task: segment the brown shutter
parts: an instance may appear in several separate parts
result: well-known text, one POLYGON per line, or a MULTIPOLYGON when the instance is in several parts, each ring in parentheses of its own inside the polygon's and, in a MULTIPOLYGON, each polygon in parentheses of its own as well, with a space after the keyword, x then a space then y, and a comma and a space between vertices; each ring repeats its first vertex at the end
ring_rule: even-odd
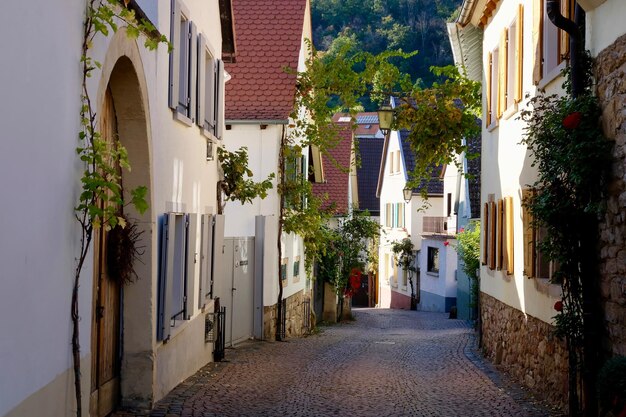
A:
POLYGON ((530 210, 526 207, 526 203, 532 195, 532 189, 526 189, 522 191, 522 209, 523 221, 524 267, 524 274, 530 278, 535 277, 535 230, 532 217, 530 210))
MULTIPOLYGON (((559 38, 559 53, 558 62, 560 63, 569 57, 569 36, 564 30, 560 29, 558 30, 559 38)), ((571 0, 560 0, 560 10, 562 15, 567 19, 569 19, 571 15, 571 0)))
POLYGON ((483 216, 483 256, 482 263, 486 266, 488 263, 489 239, 488 240, 489 232, 489 208, 488 203, 484 203, 483 216))
POLYGON ((501 34, 499 49, 498 64, 498 89, 497 118, 501 117, 506 108, 507 77, 507 37, 508 30, 505 28, 501 34))
POLYGON ((516 85, 515 86, 515 102, 520 102, 523 97, 523 34, 524 30, 523 17, 523 6, 521 3, 518 7, 517 18, 516 40, 515 45, 516 49, 515 54, 516 71, 515 78, 516 85))
POLYGON ((503 200, 499 199, 497 202, 497 210, 496 233, 496 269, 501 271, 503 267, 502 262, 504 258, 503 250, 503 246, 504 222, 503 223, 504 213, 503 200))
POLYGON ((496 227, 497 223, 496 208, 496 203, 492 201, 489 204, 489 215, 490 219, 489 234, 489 269, 496 269, 496 227))
POLYGON ((504 201, 505 211, 504 215, 505 219, 504 224, 505 222, 505 255, 506 257, 505 262, 507 274, 512 275, 514 272, 514 246, 513 201, 513 197, 505 197, 504 201))
POLYGON ((543 66, 543 41, 542 37, 543 13, 543 0, 533 0, 533 24, 532 29, 533 51, 534 56, 533 79, 533 84, 538 84, 542 78, 543 66))
POLYGON ((493 56, 492 52, 488 52, 488 58, 486 80, 486 109, 487 107, 486 116, 486 127, 490 126, 492 119, 492 105, 491 101, 492 91, 492 82, 493 60, 493 56))

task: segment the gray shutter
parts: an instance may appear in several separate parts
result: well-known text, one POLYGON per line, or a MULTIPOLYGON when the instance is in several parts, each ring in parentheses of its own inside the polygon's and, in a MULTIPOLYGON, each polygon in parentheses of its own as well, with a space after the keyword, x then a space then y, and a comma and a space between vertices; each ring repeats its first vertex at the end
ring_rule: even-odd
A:
POLYGON ((223 61, 218 59, 217 62, 217 67, 216 98, 216 132, 215 134, 218 139, 222 140, 224 117, 224 70, 223 61))
POLYGON ((181 12, 180 3, 176 0, 171 0, 170 42, 173 46, 173 50, 170 54, 169 69, 169 107, 175 110, 178 106, 179 88, 179 80, 180 44, 180 34, 181 12))
POLYGON ((215 91, 216 75, 217 69, 216 60, 212 58, 209 61, 209 66, 206 70, 208 75, 205 88, 206 88, 205 95, 206 98, 205 103, 205 126, 211 133, 215 135, 215 103, 216 105, 215 91))
POLYGON ((197 39, 197 73, 196 104, 196 124, 202 128, 204 127, 205 113, 205 93, 206 88, 205 84, 206 78, 206 40, 204 35, 200 34, 197 39))
POLYGON ((168 213, 164 217, 162 232, 161 247, 161 264, 159 280, 158 319, 157 340, 167 340, 170 335, 170 320, 171 320, 174 266, 173 257, 175 249, 175 220, 176 215, 172 213, 168 213))
POLYGON ((200 261, 200 280, 198 305, 200 309, 206 305, 206 298, 210 296, 211 282, 211 263, 213 240, 213 216, 209 214, 203 214, 201 217, 201 238, 200 261))
POLYGON ((190 58, 189 53, 190 55, 190 22, 187 20, 180 23, 181 28, 179 38, 180 39, 179 64, 178 107, 179 111, 188 117, 189 115, 189 106, 190 70, 189 66, 190 58))
POLYGON ((199 215, 196 213, 190 213, 188 216, 187 242, 186 265, 186 281, 185 308, 186 314, 185 319, 189 319, 193 315, 194 309, 195 294, 197 293, 196 289, 199 284, 198 280, 196 280, 195 269, 196 263, 200 261, 200 256, 197 244, 197 231, 199 219, 199 215))
POLYGON ((188 115, 193 121, 196 116, 196 89, 198 73, 197 68, 198 53, 197 48, 197 26, 191 21, 190 27, 189 70, 188 90, 189 92, 189 102, 188 115))
POLYGON ((225 219, 224 215, 215 215, 214 219, 213 232, 212 258, 211 263, 212 276, 211 285, 211 290, 215 281, 224 279, 223 263, 224 251, 224 233, 225 219))

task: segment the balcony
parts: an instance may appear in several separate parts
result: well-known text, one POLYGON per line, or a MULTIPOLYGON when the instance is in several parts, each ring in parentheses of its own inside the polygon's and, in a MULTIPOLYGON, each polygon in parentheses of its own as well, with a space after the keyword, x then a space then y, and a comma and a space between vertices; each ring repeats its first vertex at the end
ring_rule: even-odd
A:
POLYGON ((427 234, 447 234, 447 226, 448 226, 447 222, 448 218, 447 217, 433 216, 424 216, 423 219, 422 233, 427 234))

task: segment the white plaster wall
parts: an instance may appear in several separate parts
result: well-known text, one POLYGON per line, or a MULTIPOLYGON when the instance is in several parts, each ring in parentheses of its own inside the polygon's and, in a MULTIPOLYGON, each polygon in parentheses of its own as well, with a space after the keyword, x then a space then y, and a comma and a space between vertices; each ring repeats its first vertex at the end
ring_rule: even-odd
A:
MULTIPOLYGON (((536 171, 530 165, 530 156, 525 145, 520 144, 523 133, 523 123, 517 119, 520 110, 527 105, 527 99, 518 104, 518 111, 500 119, 498 126, 491 130, 485 128, 483 116, 482 144, 481 203, 487 202, 490 195, 497 199, 512 196, 514 205, 514 276, 508 276, 502 271, 489 270, 486 266, 481 266, 481 290, 507 304, 548 323, 554 315, 552 307, 558 294, 535 280, 530 280, 523 276, 523 230, 521 212, 521 190, 534 182, 536 171)), ((489 52, 498 44, 503 27, 514 19, 518 2, 514 1, 505 1, 500 4, 491 22, 484 32, 483 59, 486 60, 489 52)), ((533 60, 531 23, 532 19, 532 1, 525 0, 521 2, 524 6, 524 50, 523 91, 534 95, 537 89, 532 83, 533 60)), ((551 93, 560 91, 562 77, 558 77, 546 84, 546 92, 551 93)), ((486 109, 486 77, 483 72, 483 109, 486 109)), ((484 65, 484 72, 489 66, 484 65)), ((486 236, 481 236, 483 243, 486 236)))
POLYGON ((422 240, 420 257, 419 261, 421 274, 421 290, 444 297, 456 297, 456 283, 455 279, 456 263, 456 255, 454 250, 450 245, 446 246, 443 242, 454 242, 454 240, 446 240, 426 237, 422 240), (438 248, 439 252, 439 273, 435 274, 427 271, 428 254, 428 247, 438 248))
MULTIPOLYGON (((0 314, 5 318, 0 325, 0 364, 0 415, 4 415, 25 399, 71 367, 70 343, 71 337, 70 310, 72 281, 78 249, 79 228, 73 211, 78 195, 80 168, 75 151, 78 141, 80 98, 79 66, 82 24, 84 7, 67 0, 42 2, 35 7, 30 2, 11 2, 4 4, 0 19, 0 45, 3 55, 0 71, 0 94, 3 98, 0 104, 0 194, 3 206, 0 225, 0 314)), ((85 265, 80 289, 81 315, 84 319, 80 323, 82 358, 89 358, 91 281, 91 261, 85 265)), ((56 401, 72 401, 73 387, 69 382, 56 401)))
POLYGON ((626 3, 622 0, 607 0, 606 2, 586 14, 587 35, 586 40, 586 46, 590 51, 592 56, 596 56, 603 50, 610 45, 620 36, 626 33, 624 22, 626 15, 626 3))
MULTIPOLYGON (((248 165, 253 173, 253 180, 257 182, 264 180, 273 172, 278 178, 278 162, 280 141, 284 125, 268 125, 266 129, 261 129, 258 124, 237 124, 232 126, 230 130, 225 130, 223 146, 232 153, 242 147, 248 147, 248 165)), ((272 181, 273 186, 265 199, 255 198, 252 203, 242 204, 236 201, 227 202, 224 210, 225 218, 225 235, 234 237, 247 236, 254 236, 255 230, 255 215, 278 215, 279 207, 279 199, 277 191, 277 178, 272 181)))
MULTIPOLYGON (((6 337, 0 338, 0 363, 4 364, 0 384, 0 416, 5 414, 72 366, 70 349, 71 327, 69 312, 72 280, 79 243, 79 227, 73 215, 78 196, 82 169, 75 152, 78 141, 80 98, 80 57, 84 6, 65 0, 42 2, 36 8, 25 2, 7 2, 0 17, 0 42, 7 65, 0 66, 0 88, 3 97, 12 97, 0 103, 0 124, 4 127, 0 144, 0 193, 5 203, 0 222, 0 265, 0 314, 16 320, 4 320, 0 330, 6 337), (29 29, 24 31, 24 22, 29 22, 29 29), (14 33, 21 33, 18 42, 14 33)), ((183 210, 196 213, 211 212, 215 206, 216 163, 205 161, 205 142, 197 127, 187 127, 173 120, 167 101, 169 59, 166 49, 162 46, 155 52, 140 50, 147 84, 148 108, 152 138, 153 183, 149 184, 153 214, 157 216, 169 210, 183 210)), ((192 19, 210 40, 215 51, 222 50, 218 1, 184 0, 192 19)), ((84 266, 80 289, 80 309, 81 358, 90 358, 92 276, 92 255, 84 266)), ((169 37, 170 0, 159 0, 148 8, 149 15, 159 14, 158 29, 169 37)), ((98 36, 91 51, 94 58, 104 64, 109 41, 98 36)), ((100 72, 96 70, 89 82, 89 89, 95 102, 101 82, 100 72)), ((57 400, 72 401, 73 385, 69 381, 63 393, 57 393, 57 400)), ((90 381, 89 366, 83 368, 83 381, 90 381)), ((152 300, 156 295, 156 285, 152 285, 152 300)), ((181 377, 181 372, 172 374, 173 379, 181 377)))

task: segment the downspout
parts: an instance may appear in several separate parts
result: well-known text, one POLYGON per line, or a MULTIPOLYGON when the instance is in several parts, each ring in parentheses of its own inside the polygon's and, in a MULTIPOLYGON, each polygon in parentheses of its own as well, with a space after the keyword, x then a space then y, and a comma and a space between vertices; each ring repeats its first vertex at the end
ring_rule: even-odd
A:
MULTIPOLYGON (((600 307, 598 303, 597 274, 597 262, 595 258, 597 239, 589 239, 597 235, 597 223, 590 217, 584 226, 583 239, 581 243, 581 263, 583 302, 583 348, 582 355, 583 365, 582 372, 583 390, 582 394, 583 404, 583 415, 589 417, 597 416, 596 376, 599 362, 599 349, 596 341, 600 339, 596 328, 602 328, 598 324, 600 314, 600 307)), ((574 21, 565 18, 560 12, 560 1, 568 0, 547 0, 547 14, 553 24, 570 35, 570 55, 572 100, 584 94, 585 86, 589 84, 585 78, 582 55, 584 48, 584 41, 585 12, 577 2, 576 4, 574 21)), ((570 415, 575 415, 572 406, 576 407, 570 397, 570 415)))
POLYGON ((575 21, 565 18, 560 11, 560 2, 569 0, 547 0, 546 5, 547 14, 551 22, 557 27, 563 30, 570 35, 570 62, 571 70, 572 98, 576 98, 583 92, 585 83, 583 79, 584 73, 581 64, 581 53, 584 48, 584 43, 582 27, 584 27, 585 17, 585 12, 577 3, 575 10, 575 21))

